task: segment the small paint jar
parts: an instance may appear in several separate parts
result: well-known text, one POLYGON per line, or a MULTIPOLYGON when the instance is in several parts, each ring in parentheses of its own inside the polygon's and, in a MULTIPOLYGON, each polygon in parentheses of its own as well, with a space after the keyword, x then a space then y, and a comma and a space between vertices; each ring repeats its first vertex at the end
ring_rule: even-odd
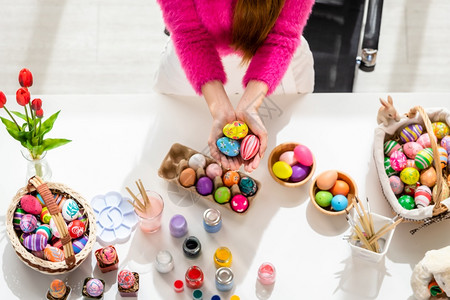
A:
POLYGON ((174 264, 172 256, 170 252, 166 250, 161 250, 156 256, 155 263, 155 267, 158 272, 161 273, 167 273, 171 271, 174 267, 174 264))
POLYGON ((211 300, 221 300, 220 296, 218 295, 213 295, 211 298, 211 300))
POLYGON ((217 290, 218 290, 222 292, 226 292, 230 291, 233 287, 234 283, 233 278, 234 280, 234 275, 231 269, 226 267, 222 267, 218 269, 217 270, 215 274, 215 281, 217 290))
POLYGON ((186 272, 185 276, 186 286, 193 289, 197 289, 201 287, 203 285, 204 277, 202 270, 197 266, 190 266, 186 272))
POLYGON ((176 280, 174 283, 174 290, 176 293, 180 293, 184 291, 184 285, 183 281, 179 280, 176 280))
POLYGON ((201 290, 197 289, 198 290, 194 290, 193 293, 193 300, 202 300, 203 298, 203 292, 201 290))
POLYGON ((203 224, 206 231, 210 233, 215 233, 219 231, 221 229, 222 225, 222 221, 221 214, 219 210, 212 208, 206 209, 203 215, 203 224))
POLYGON ((201 251, 201 244, 199 240, 194 236, 189 236, 184 240, 183 245, 183 251, 186 257, 190 258, 194 258, 198 257, 201 251))
POLYGON ((226 247, 220 247, 215 251, 214 256, 214 261, 216 268, 225 267, 230 267, 232 263, 232 254, 230 250, 226 247))
POLYGON ((276 279, 276 272, 275 268, 271 263, 265 262, 259 267, 258 272, 258 279, 261 284, 265 285, 269 285, 274 283, 276 279))
POLYGON ((232 295, 234 296, 231 296, 230 300, 240 300, 240 297, 236 295, 232 295))
POLYGON ((188 231, 187 222, 183 215, 177 214, 171 218, 169 226, 170 231, 171 235, 177 238, 183 237, 183 236, 187 234, 188 231))

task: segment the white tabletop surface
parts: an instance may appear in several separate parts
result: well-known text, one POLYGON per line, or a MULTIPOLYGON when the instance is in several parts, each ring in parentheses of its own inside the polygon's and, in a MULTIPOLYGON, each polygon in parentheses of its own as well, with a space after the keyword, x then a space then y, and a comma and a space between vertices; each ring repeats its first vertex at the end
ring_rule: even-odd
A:
MULTIPOLYGON (((392 212, 383 195, 378 180, 372 155, 372 143, 380 97, 386 98, 385 94, 315 94, 304 96, 275 96, 266 99, 260 111, 269 133, 268 151, 260 166, 251 176, 259 180, 263 185, 247 214, 239 215, 210 202, 187 193, 157 176, 157 171, 163 158, 173 143, 181 143, 199 151, 206 151, 211 119, 202 98, 173 97, 152 94, 148 95, 52 96, 41 95, 47 115, 61 109, 61 113, 48 137, 73 139, 71 143, 48 153, 47 157, 53 171, 52 181, 65 183, 89 200, 97 195, 116 190, 126 197, 125 186, 134 187, 134 181, 141 178, 145 186, 161 194, 165 202, 162 229, 156 234, 144 234, 137 228, 127 242, 117 245, 120 262, 119 269, 129 268, 140 273, 139 299, 192 299, 192 290, 187 288, 180 295, 173 292, 172 283, 177 279, 183 279, 188 266, 196 264, 205 272, 204 300, 217 293, 225 300, 235 293, 243 299, 394 299, 412 299, 410 280, 412 269, 428 250, 450 245, 450 234, 439 234, 448 231, 448 221, 435 224, 412 235, 408 231, 418 226, 413 223, 403 223, 398 226, 385 259, 376 265, 352 258, 349 246, 342 238, 349 229, 344 217, 329 217, 317 211, 310 201, 308 193, 309 183, 301 187, 292 189, 281 186, 271 178, 267 168, 267 159, 271 149, 282 142, 295 141, 307 145, 315 155, 317 168, 314 176, 328 169, 336 169, 346 172, 357 182, 360 198, 369 197, 373 212, 392 217, 392 212), (228 293, 220 293, 215 289, 213 255, 218 246, 227 246, 233 252, 234 289, 228 293), (202 244, 202 255, 194 260, 185 259, 181 250, 183 239, 172 238, 167 224, 174 214, 183 214, 187 220, 190 234, 198 237, 202 244), (220 209, 223 216, 223 229, 215 234, 209 234, 202 228, 202 213, 208 206, 220 209), (273 263, 277 271, 277 282, 269 289, 257 285, 256 275, 259 265, 266 261, 273 263), (164 248, 174 255, 175 267, 169 274, 161 275, 152 267, 156 253, 164 248)), ((85 277, 91 276, 104 279, 106 283, 105 299, 119 299, 115 272, 102 274, 96 266, 95 256, 90 255, 82 265, 71 273, 60 275, 44 275, 31 269, 18 259, 6 235, 5 218, 6 211, 16 191, 25 184, 25 161, 20 152, 21 147, 0 125, 0 163, 1 169, 0 192, 1 299, 43 299, 51 281, 56 278, 66 280, 73 290, 71 299, 81 299, 81 286, 85 277)), ((407 112, 411 106, 420 105, 425 107, 448 106, 450 94, 393 94, 395 105, 400 113, 407 112)), ((8 96, 9 109, 17 109, 13 96, 8 96)), ((93 251, 102 246, 96 242, 93 251)))

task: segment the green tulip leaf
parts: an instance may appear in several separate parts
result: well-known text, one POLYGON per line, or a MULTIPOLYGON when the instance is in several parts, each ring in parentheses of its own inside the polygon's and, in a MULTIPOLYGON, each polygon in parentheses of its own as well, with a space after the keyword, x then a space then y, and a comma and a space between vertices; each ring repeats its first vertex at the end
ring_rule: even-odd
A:
POLYGON ((22 119, 26 122, 27 122, 27 118, 26 115, 23 114, 19 112, 15 111, 11 111, 11 113, 22 119))
POLYGON ((42 136, 43 136, 50 131, 53 127, 54 123, 56 120, 60 112, 59 110, 58 112, 57 112, 51 116, 46 120, 42 123, 40 131, 42 136))
POLYGON ((43 151, 46 151, 59 147, 68 143, 72 141, 71 140, 63 139, 45 139, 42 144, 43 147, 43 151))

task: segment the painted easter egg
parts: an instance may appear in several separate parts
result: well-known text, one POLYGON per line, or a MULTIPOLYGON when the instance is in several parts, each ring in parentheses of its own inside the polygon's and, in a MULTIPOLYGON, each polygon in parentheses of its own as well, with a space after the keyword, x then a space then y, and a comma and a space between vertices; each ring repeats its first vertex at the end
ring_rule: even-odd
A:
POLYGON ((31 214, 25 214, 21 219, 20 224, 20 228, 23 232, 28 233, 33 232, 37 227, 37 220, 35 216, 31 214))
POLYGON ((86 245, 89 239, 90 238, 86 235, 84 235, 72 241, 73 250, 75 254, 78 254, 86 245))
POLYGON ((418 171, 418 169, 415 163, 415 160, 411 159, 408 159, 407 161, 406 168, 410 167, 413 168, 417 169, 418 171))
POLYGON ((203 176, 197 181, 196 188, 197 192, 203 196, 211 194, 213 190, 214 184, 213 186, 213 181, 208 177, 207 176, 203 176))
POLYGON ((450 129, 448 125, 446 123, 442 122, 433 122, 432 124, 432 128, 435 135, 438 139, 441 139, 450 133, 450 129))
POLYGON ((208 165, 206 169, 206 174, 209 178, 213 179, 219 176, 220 177, 222 177, 223 171, 221 167, 216 163, 212 163, 208 165))
POLYGON ((413 159, 414 159, 418 152, 419 153, 422 149, 423 151, 423 148, 419 143, 415 142, 408 142, 403 145, 403 151, 408 158, 413 159))
POLYGON ((65 220, 70 222, 71 221, 77 218, 79 214, 79 207, 75 200, 71 199, 69 199, 65 201, 63 206, 62 209, 62 214, 65 220))
MULTIPOLYGON (((417 141, 424 149, 426 148, 430 148, 431 146, 430 135, 429 137, 428 133, 424 133, 419 137, 417 141)), ((437 141, 437 139, 435 136, 435 140, 437 141)))
POLYGON ((46 247, 48 239, 43 235, 39 234, 31 234, 24 239, 23 245, 28 249, 34 251, 42 251, 46 247))
POLYGON ((50 286, 49 291, 52 297, 56 299, 60 299, 64 297, 66 293, 66 286, 64 282, 58 279, 54 279, 51 283, 50 286))
POLYGON ((223 178, 223 182, 226 186, 230 187, 234 185, 239 183, 240 177, 239 173, 235 171, 228 171, 224 174, 223 178))
POLYGON ((439 154, 439 157, 442 170, 443 168, 444 170, 447 165, 448 161, 448 154, 446 150, 442 147, 438 147, 437 149, 439 154))
POLYGON ((205 168, 206 164, 206 159, 204 155, 199 153, 196 153, 190 157, 188 163, 189 167, 195 170, 199 169, 200 167, 201 169, 205 168))
POLYGON ((416 189, 421 185, 418 181, 417 183, 410 185, 405 185, 404 189, 404 193, 407 195, 414 196, 416 189))
POLYGON ((416 184, 419 180, 420 175, 418 170, 414 168, 404 168, 400 174, 400 178, 405 184, 410 185, 416 184))
POLYGON ((431 148, 426 148, 417 153, 417 154, 415 158, 415 163, 418 168, 422 170, 427 168, 432 164, 433 160, 433 152, 431 148))
POLYGON ((251 178, 247 176, 245 176, 241 178, 238 185, 241 192, 244 196, 249 197, 255 195, 258 189, 256 182, 251 178))
POLYGON ((337 171, 333 170, 329 170, 322 173, 317 177, 316 182, 317 187, 321 190, 328 190, 332 188, 335 184, 338 178, 338 174, 337 171))
POLYGON ((443 137, 440 143, 441 146, 445 149, 446 149, 447 153, 450 153, 450 135, 446 135, 448 136, 443 137))
POLYGON ((348 184, 348 183, 343 180, 337 180, 333 186, 329 191, 331 192, 333 196, 340 194, 341 195, 347 196, 347 195, 349 192, 350 188, 348 184))
POLYGON ((432 196, 432 192, 431 190, 428 186, 422 185, 417 188, 414 194, 414 200, 417 207, 417 208, 424 207, 428 206, 430 204, 432 196))
POLYGON ((248 127, 244 122, 240 121, 235 121, 233 122, 225 125, 223 129, 223 132, 225 136, 231 139, 235 139, 236 140, 244 138, 247 135, 248 131, 248 127))
POLYGON ((344 195, 338 194, 333 197, 331 201, 331 205, 332 209, 336 211, 340 211, 344 210, 347 206, 348 204, 348 200, 344 195))
POLYGON ((37 257, 44 260, 46 259, 44 253, 44 251, 31 251, 32 254, 37 257))
POLYGON ((290 182, 298 182, 302 181, 310 174, 311 168, 312 167, 301 165, 303 164, 298 163, 292 166, 292 174, 289 179, 290 182))
POLYGON ((39 201, 42 207, 46 206, 45 202, 40 194, 38 194, 40 193, 36 194, 36 197, 39 201))
POLYGON ((103 294, 104 289, 104 285, 103 284, 99 279, 93 278, 86 282, 85 289, 86 287, 86 293, 90 296, 94 297, 98 297, 103 294))
POLYGON ((88 221, 89 223, 88 218, 86 214, 82 214, 80 213, 79 217, 76 219, 84 223, 85 227, 87 227, 88 221))
POLYGON ((394 175, 394 176, 389 177, 389 180, 392 191, 397 195, 402 193, 404 188, 404 184, 401 180, 400 177, 394 175))
POLYGON ((395 151, 391 154, 390 159, 390 163, 392 167, 395 171, 400 171, 404 169, 406 167, 407 159, 405 154, 399 151, 395 151))
POLYGON ((59 238, 61 237, 59 232, 58 231, 55 221, 54 222, 53 217, 50 221, 49 225, 51 230, 54 237, 59 238))
POLYGON ((74 220, 68 224, 68 232, 72 239, 75 239, 83 235, 85 231, 85 224, 79 220, 74 220))
POLYGON ((322 207, 327 207, 331 205, 331 203, 333 196, 329 191, 318 191, 315 196, 315 200, 318 205, 322 207))
POLYGON ((423 129, 422 125, 418 124, 410 124, 401 130, 400 135, 400 139, 401 139, 403 143, 412 142, 416 141, 419 138, 423 131, 423 129))
POLYGON ((389 140, 384 143, 384 154, 389 157, 394 151, 401 151, 402 147, 401 146, 397 141, 389 140))
POLYGON ((276 177, 280 178, 281 179, 288 179, 292 174, 292 168, 290 165, 283 161, 278 161, 272 166, 272 170, 276 177))
POLYGON ((314 161, 312 153, 309 148, 304 145, 300 144, 301 145, 297 145, 294 149, 294 156, 298 162, 305 166, 312 166, 312 165, 314 161))
POLYGON ((194 169, 190 168, 186 168, 180 173, 179 180, 180 184, 185 187, 189 187, 194 185, 196 180, 196 173, 194 169))
POLYGON ((230 203, 230 205, 233 211, 240 213, 241 213, 245 212, 248 208, 249 206, 249 202, 245 196, 238 194, 233 197, 230 203))
POLYGON ((31 195, 25 195, 21 197, 20 202, 21 207, 28 213, 33 215, 40 214, 42 209, 42 206, 37 198, 31 195))
POLYGON ((294 151, 286 151, 281 154, 279 158, 279 161, 283 161, 287 163, 292 166, 298 163, 294 155, 294 151))
POLYGON ((13 225, 15 230, 20 230, 20 222, 22 218, 26 213, 23 209, 19 207, 15 210, 13 218, 13 225))
POLYGON ((432 167, 422 171, 419 180, 422 185, 425 185, 431 188, 432 187, 436 184, 437 179, 437 175, 436 170, 432 167))
POLYGON ((135 282, 135 278, 133 273, 131 271, 127 270, 123 270, 119 272, 118 277, 118 284, 121 288, 126 289, 128 289, 134 286, 135 282))
POLYGON ((218 188, 217 188, 214 194, 214 198, 217 203, 223 204, 228 203, 231 197, 231 192, 229 188, 227 187, 220 187, 218 188))
POLYGON ((50 213, 49 212, 47 207, 43 207, 41 212, 40 214, 40 218, 43 223, 48 224, 49 224, 51 217, 50 213))
POLYGON ((64 261, 65 258, 64 253, 61 249, 51 246, 46 245, 48 246, 44 248, 44 254, 47 260, 54 262, 60 262, 64 261))
POLYGON ((250 135, 252 134, 248 135, 242 140, 241 145, 240 152, 242 159, 247 160, 249 160, 255 156, 258 152, 260 147, 260 143, 259 138, 255 135, 250 135))
POLYGON ((103 263, 106 265, 110 265, 115 263, 117 258, 117 253, 114 247, 112 246, 108 246, 103 248, 102 248, 99 253, 99 257, 102 263, 103 263))
POLYGON ((397 174, 397 170, 396 172, 392 167, 390 163, 390 159, 389 157, 385 157, 384 160, 384 165, 385 171, 388 177, 393 176, 391 175, 397 174))
POLYGON ((44 235, 47 239, 48 241, 51 240, 52 236, 51 230, 49 226, 50 225, 44 224, 42 225, 41 225, 37 228, 35 233, 38 234, 44 235))
POLYGON ((404 208, 408 210, 414 209, 415 207, 415 203, 413 197, 408 195, 402 195, 398 200, 399 204, 404 208))
POLYGON ((226 137, 222 137, 217 140, 217 146, 220 152, 221 152, 225 155, 230 157, 234 157, 240 154, 240 143, 238 140, 234 140, 230 138, 226 137))
POLYGON ((64 195, 60 194, 55 194, 54 197, 54 199, 58 207, 59 212, 62 212, 63 207, 67 199, 66 199, 64 195))
POLYGON ((26 237, 30 236, 31 235, 33 234, 31 233, 22 233, 19 238, 20 243, 23 244, 26 237))

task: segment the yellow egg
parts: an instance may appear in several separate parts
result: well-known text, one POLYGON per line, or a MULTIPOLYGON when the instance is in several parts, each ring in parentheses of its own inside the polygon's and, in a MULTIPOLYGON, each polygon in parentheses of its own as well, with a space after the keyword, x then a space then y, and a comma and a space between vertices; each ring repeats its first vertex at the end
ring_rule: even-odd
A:
POLYGON ((281 179, 288 179, 292 174, 292 168, 290 165, 283 161, 278 161, 273 165, 272 170, 275 175, 276 176, 281 179))
POLYGON ((437 175, 435 169, 432 167, 431 167, 421 172, 421 176, 420 174, 420 183, 427 186, 431 188, 436 184, 437 179, 437 175))
POLYGON ((329 170, 324 172, 320 175, 317 177, 316 182, 317 187, 322 190, 328 190, 332 188, 335 184, 338 178, 338 174, 337 171, 333 170, 329 170))

